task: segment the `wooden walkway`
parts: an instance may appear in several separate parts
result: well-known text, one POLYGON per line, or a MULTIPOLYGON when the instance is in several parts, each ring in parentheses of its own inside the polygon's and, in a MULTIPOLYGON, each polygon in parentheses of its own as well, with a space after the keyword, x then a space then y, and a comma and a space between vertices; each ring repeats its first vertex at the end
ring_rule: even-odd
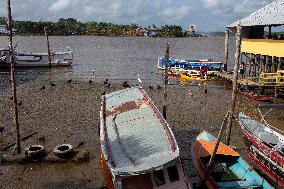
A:
MULTIPOLYGON (((259 83, 253 81, 248 79, 238 79, 237 82, 238 84, 251 87, 258 87, 260 86, 259 83)), ((233 80, 233 74, 229 74, 225 72, 222 72, 218 73, 214 73, 214 76, 220 77, 228 80, 231 81, 233 80)))

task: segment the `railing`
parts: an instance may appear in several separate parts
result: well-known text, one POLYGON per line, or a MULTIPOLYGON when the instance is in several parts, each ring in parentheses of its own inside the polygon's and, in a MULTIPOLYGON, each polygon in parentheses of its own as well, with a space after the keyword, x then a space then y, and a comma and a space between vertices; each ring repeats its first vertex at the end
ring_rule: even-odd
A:
POLYGON ((279 70, 275 73, 265 73, 263 72, 260 74, 259 81, 260 86, 284 86, 284 70, 279 70))

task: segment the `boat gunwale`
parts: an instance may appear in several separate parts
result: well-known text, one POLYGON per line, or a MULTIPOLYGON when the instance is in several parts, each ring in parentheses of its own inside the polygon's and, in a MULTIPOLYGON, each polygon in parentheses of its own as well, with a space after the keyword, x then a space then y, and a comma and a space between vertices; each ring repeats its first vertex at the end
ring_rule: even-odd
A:
MULTIPOLYGON (((109 140, 107 136, 106 138, 107 131, 104 129, 106 128, 105 121, 106 117, 104 117, 102 112, 106 112, 106 109, 102 108, 101 109, 101 138, 101 142, 107 142, 106 144, 108 149, 102 151, 103 154, 106 161, 113 175, 118 176, 126 176, 144 174, 161 168, 176 161, 180 157, 179 153, 179 149, 176 141, 170 127, 167 123, 165 119, 163 119, 162 115, 154 104, 153 102, 147 94, 143 89, 142 87, 138 86, 139 87, 134 87, 127 89, 121 90, 121 92, 125 92, 134 88, 140 89, 139 90, 143 97, 143 99, 147 104, 149 109, 150 108, 151 109, 160 122, 163 129, 167 137, 168 142, 169 142, 172 155, 174 155, 170 161, 151 167, 144 168, 138 171, 116 171, 113 169, 117 168, 111 164, 110 165, 111 158, 110 159, 106 159, 107 158, 113 156, 111 152, 110 145, 109 145, 107 141, 109 140)), ((105 100, 110 97, 112 97, 112 95, 106 97, 104 94, 105 100)), ((119 91, 115 91, 119 93, 114 94, 113 96, 120 94, 120 92, 119 91)), ((104 145, 101 143, 101 148, 104 149, 104 145)))

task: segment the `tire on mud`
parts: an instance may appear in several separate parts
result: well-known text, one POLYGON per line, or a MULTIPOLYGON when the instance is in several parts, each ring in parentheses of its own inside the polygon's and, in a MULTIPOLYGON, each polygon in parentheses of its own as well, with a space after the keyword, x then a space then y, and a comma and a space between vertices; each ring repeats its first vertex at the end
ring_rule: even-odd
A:
POLYGON ((42 159, 46 156, 46 151, 44 147, 45 146, 39 145, 32 145, 28 146, 25 150, 25 154, 26 158, 33 160, 37 160, 42 159))
POLYGON ((56 146, 53 151, 54 155, 58 157, 58 158, 65 159, 70 159, 74 157, 75 152, 73 146, 69 144, 63 144, 56 146))

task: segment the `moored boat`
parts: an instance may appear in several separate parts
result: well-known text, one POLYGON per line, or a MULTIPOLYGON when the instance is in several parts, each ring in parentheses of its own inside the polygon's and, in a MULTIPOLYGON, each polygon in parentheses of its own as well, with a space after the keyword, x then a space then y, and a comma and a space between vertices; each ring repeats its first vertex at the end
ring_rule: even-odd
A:
MULTIPOLYGON (((205 184, 208 189, 227 188, 260 188, 269 189, 274 188, 254 170, 243 160, 237 152, 230 147, 222 143, 220 143, 216 154, 214 163, 209 176, 208 177, 205 182, 205 184)), ((209 163, 210 158, 213 153, 217 140, 216 138, 206 131, 204 131, 198 135, 195 142, 191 146, 191 156, 193 163, 200 178, 203 180, 206 174, 206 168, 209 163)))
MULTIPOLYGON (((222 62, 216 62, 210 59, 189 59, 185 60, 177 59, 169 59, 168 65, 170 70, 175 70, 177 71, 190 73, 193 72, 197 74, 200 74, 200 69, 201 67, 205 67, 207 70, 207 72, 209 75, 214 73, 222 71, 222 62)), ((166 62, 165 58, 160 58, 158 59, 158 63, 157 65, 158 69, 163 70, 165 69, 165 66, 166 62)))
MULTIPOLYGON (((73 60, 73 55, 72 51, 68 50, 69 51, 51 53, 50 55, 51 61, 51 65, 49 65, 48 57, 48 53, 26 53, 14 52, 14 55, 15 67, 44 67, 53 66, 51 67, 60 66, 69 66, 72 64, 73 60)), ((9 51, 6 49, 0 49, 0 67, 7 67, 10 65, 9 62, 9 51)))
POLYGON ((263 104, 258 106, 258 110, 262 118, 260 122, 252 119, 248 116, 243 113, 239 113, 239 121, 243 135, 244 142, 249 156, 256 164, 259 167, 267 174, 276 181, 279 185, 284 186, 284 132, 268 124, 265 120, 260 109, 273 109, 280 109, 284 110, 284 104, 263 104))
POLYGON ((102 170, 107 188, 111 189, 124 188, 122 189, 134 188, 138 189, 167 188, 179 188, 181 189, 190 188, 183 173, 183 168, 180 160, 179 149, 174 136, 168 124, 142 88, 138 87, 133 87, 103 95, 100 116, 101 122, 100 129, 101 151, 100 161, 102 170))

